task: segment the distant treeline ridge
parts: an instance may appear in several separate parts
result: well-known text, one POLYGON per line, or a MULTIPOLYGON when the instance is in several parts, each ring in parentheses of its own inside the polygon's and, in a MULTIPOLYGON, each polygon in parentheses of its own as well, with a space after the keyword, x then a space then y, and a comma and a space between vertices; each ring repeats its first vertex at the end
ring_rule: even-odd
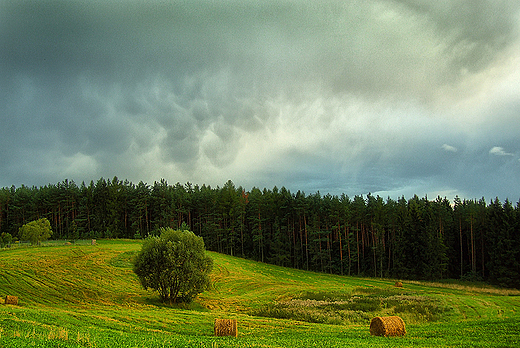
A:
POLYGON ((458 278, 487 281, 504 286, 520 288, 520 202, 514 206, 510 201, 461 200, 457 196, 453 202, 439 196, 434 200, 415 196, 407 200, 403 197, 397 200, 370 195, 349 197, 291 192, 285 188, 261 189, 255 187, 248 191, 229 181, 222 187, 199 186, 188 183, 171 185, 162 180, 151 185, 141 182, 137 184, 115 178, 111 180, 100 179, 95 183, 77 185, 69 180, 40 187, 14 187, 0 189, 0 233, 19 238, 18 231, 23 224, 44 217, 50 221, 56 239, 115 238, 139 238, 156 233, 159 227, 179 228, 183 223, 204 239, 207 249, 278 265, 329 273, 408 279, 431 279, 458 278))

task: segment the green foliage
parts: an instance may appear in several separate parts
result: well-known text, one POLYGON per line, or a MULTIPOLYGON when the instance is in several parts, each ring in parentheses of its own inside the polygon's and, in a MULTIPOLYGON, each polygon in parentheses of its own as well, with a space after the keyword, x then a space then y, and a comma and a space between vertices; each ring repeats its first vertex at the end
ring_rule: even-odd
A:
POLYGON ((8 246, 11 244, 12 240, 13 239, 11 234, 9 233, 5 233, 5 232, 0 234, 0 247, 3 247, 8 246))
POLYGON ((19 231, 20 239, 26 241, 30 241, 32 245, 34 245, 46 240, 51 237, 53 233, 49 220, 46 218, 41 218, 41 219, 30 222, 20 227, 19 231))
POLYGON ((51 222, 52 238, 73 240, 95 238, 141 238, 154 234, 162 226, 183 230, 188 229, 203 237, 206 249, 277 265, 334 274, 407 279, 456 279, 481 280, 503 286, 520 288, 520 202, 514 205, 509 201, 463 200, 457 197, 453 202, 439 196, 433 200, 416 196, 394 200, 371 195, 342 196, 322 195, 318 192, 308 195, 300 191, 292 193, 285 188, 262 189, 254 187, 248 191, 228 180, 223 187, 200 186, 189 183, 170 185, 164 179, 151 185, 141 182, 135 184, 115 177, 110 180, 104 178, 77 186, 72 180, 39 187, 0 188, 0 233, 9 233, 16 240, 20 240, 19 227, 28 221, 46 217, 51 222))
POLYGON ((162 301, 179 302, 190 302, 200 293, 207 289, 210 284, 209 274, 212 268, 213 262, 211 258, 206 255, 203 239, 192 232, 187 230, 174 230, 170 228, 162 228, 160 237, 150 236, 145 240, 141 250, 135 259, 134 271, 145 289, 149 288, 158 291, 162 301))

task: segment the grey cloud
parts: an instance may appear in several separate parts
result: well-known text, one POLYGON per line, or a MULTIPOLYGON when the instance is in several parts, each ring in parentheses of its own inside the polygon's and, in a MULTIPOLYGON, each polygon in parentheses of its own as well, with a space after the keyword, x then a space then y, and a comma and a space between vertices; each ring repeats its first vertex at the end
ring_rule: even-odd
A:
POLYGON ((451 63, 456 69, 465 68, 471 71, 480 69, 493 59, 493 55, 512 42, 518 34, 517 29, 517 14, 520 4, 515 1, 491 1, 481 0, 469 2, 463 0, 451 1, 439 1, 433 2, 421 0, 402 0, 396 2, 404 4, 409 9, 415 13, 427 19, 445 39, 447 44, 446 50, 452 59, 451 63))
MULTIPOLYGON (((418 90, 417 84, 427 84, 419 88, 423 94, 436 85, 459 74, 442 65, 462 60, 457 69, 463 68, 466 61, 476 63, 479 56, 488 61, 505 45, 512 34, 513 11, 503 11, 507 6, 478 5, 469 14, 473 19, 465 22, 456 17, 442 23, 442 12, 434 6, 422 5, 421 11, 410 3, 404 9, 379 2, 356 2, 347 4, 340 1, 330 1, 321 6, 305 2, 268 2, 262 5, 231 5, 196 1, 189 5, 161 2, 151 2, 146 4, 94 3, 98 13, 88 6, 89 2, 53 2, 54 6, 44 5, 39 2, 25 2, 25 10, 7 21, 6 63, 23 70, 36 68, 37 72, 69 76, 83 69, 126 83, 134 83, 148 74, 158 72, 172 80, 177 90, 183 87, 180 83, 186 76, 217 75, 224 69, 229 69, 234 90, 227 92, 249 96, 248 89, 257 94, 289 93, 299 95, 305 84, 317 85, 335 91, 375 93, 418 90), (461 43, 466 47, 472 47, 473 53, 459 53, 461 43), (453 52, 437 52, 438 45, 453 52), (441 70, 434 75, 429 65, 441 70), (488 20, 490 7, 496 15, 488 20), (424 59, 432 60, 425 65, 424 59)), ((467 11, 461 4, 462 10, 449 9, 449 16, 465 17, 467 11)))
MULTIPOLYGON (((484 125, 470 135, 441 111, 448 109, 454 116, 463 93, 457 86, 466 79, 500 63, 499 58, 518 43, 518 16, 520 5, 517 1, 324 1, 190 1, 99 1, 95 0, 49 1, 0 1, 0 119, 0 146, 10 150, 0 153, 0 173, 6 186, 12 183, 60 181, 65 173, 127 177, 139 181, 156 173, 172 173, 174 182, 202 172, 228 179, 236 170, 254 186, 282 183, 295 189, 338 193, 342 190, 384 192, 422 183, 442 187, 465 187, 466 192, 478 192, 478 184, 470 187, 461 178, 468 172, 486 172, 486 179, 515 170, 512 163, 492 162, 505 159, 489 155, 488 151, 496 144, 483 139, 489 138, 504 147, 504 152, 516 153, 518 97, 514 95, 476 112, 484 125), (235 163, 243 156, 256 156, 246 169, 235 163), (437 96, 440 92, 455 95, 452 105, 437 96), (493 123, 489 115, 501 120, 493 123), (45 178, 33 179, 43 172, 45 178)), ((476 91, 485 84, 474 83, 476 91)), ((240 178, 230 177, 240 185, 240 178)))

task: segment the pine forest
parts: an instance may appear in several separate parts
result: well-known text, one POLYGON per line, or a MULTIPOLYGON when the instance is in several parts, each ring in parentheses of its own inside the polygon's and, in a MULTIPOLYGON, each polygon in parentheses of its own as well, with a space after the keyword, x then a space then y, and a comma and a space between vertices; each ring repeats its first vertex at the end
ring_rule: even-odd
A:
POLYGON ((203 238, 207 249, 231 255, 283 266, 314 271, 355 276, 426 280, 459 279, 488 282, 502 286, 520 288, 520 201, 514 205, 508 200, 462 200, 456 197, 453 202, 439 196, 433 200, 416 196, 395 200, 369 194, 351 197, 291 192, 285 188, 261 189, 255 187, 248 191, 228 180, 222 187, 199 186, 188 183, 171 185, 162 180, 151 185, 141 182, 137 184, 115 178, 109 180, 102 178, 95 182, 77 184, 69 180, 41 187, 6 187, 0 189, 0 234, 4 237, 9 234, 13 240, 20 240, 19 227, 31 221, 46 217, 50 221, 54 239, 71 240, 97 238, 143 238, 156 233, 160 227, 188 228, 203 238))

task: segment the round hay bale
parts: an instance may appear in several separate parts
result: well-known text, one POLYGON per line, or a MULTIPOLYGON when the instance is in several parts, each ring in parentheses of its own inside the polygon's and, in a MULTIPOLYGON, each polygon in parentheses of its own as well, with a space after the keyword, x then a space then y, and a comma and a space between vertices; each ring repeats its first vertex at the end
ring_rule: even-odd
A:
POLYGON ((402 282, 398 281, 395 283, 395 287, 403 287, 403 286, 402 282))
POLYGON ((404 336, 406 333, 404 321, 400 317, 396 316, 392 316, 388 317, 376 317, 371 320, 370 327, 370 334, 377 336, 383 336, 387 337, 392 336, 404 336))
POLYGON ((232 336, 237 337, 237 320, 235 319, 215 319, 214 328, 214 332, 215 336, 232 336))
POLYGON ((4 303, 6 305, 18 305, 18 297, 9 295, 8 294, 5 298, 4 303))

